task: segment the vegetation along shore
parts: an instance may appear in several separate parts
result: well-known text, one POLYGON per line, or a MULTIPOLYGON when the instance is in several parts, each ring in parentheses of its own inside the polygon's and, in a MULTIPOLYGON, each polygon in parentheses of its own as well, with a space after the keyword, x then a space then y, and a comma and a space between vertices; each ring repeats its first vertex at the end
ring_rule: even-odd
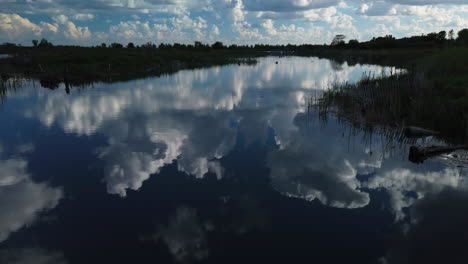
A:
POLYGON ((407 69, 404 74, 393 74, 389 76, 375 76, 375 73, 369 73, 359 82, 355 84, 332 84, 329 90, 320 98, 312 103, 317 107, 322 116, 327 113, 331 113, 355 126, 369 131, 377 128, 387 128, 402 129, 409 126, 415 126, 438 132, 436 137, 454 145, 468 144, 468 62, 468 29, 459 32, 457 38, 450 32, 448 39, 445 32, 434 33, 427 36, 407 38, 398 40, 390 36, 380 38, 364 44, 343 43, 338 44, 343 51, 331 50, 327 53, 329 57, 354 63, 364 61, 397 66, 407 69))
POLYGON ((227 46, 220 42, 210 45, 199 42, 192 44, 154 44, 150 42, 139 46, 132 43, 124 45, 119 43, 103 44, 93 47, 65 46, 55 46, 45 39, 32 41, 32 46, 27 47, 6 43, 0 46, 0 54, 8 54, 8 57, 0 59, 0 73, 4 80, 13 75, 18 75, 40 79, 44 87, 56 88, 61 81, 69 85, 77 85, 99 81, 111 82, 171 73, 179 70, 235 63, 255 63, 258 56, 279 55, 314 56, 335 60, 340 63, 346 62, 351 65, 359 63, 375 64, 398 67, 407 70, 405 74, 396 74, 375 78, 375 73, 368 73, 358 84, 333 84, 320 100, 313 103, 319 106, 322 112, 331 110, 342 118, 360 127, 373 126, 395 126, 414 125, 440 132, 440 136, 456 143, 467 143, 468 117, 468 28, 456 33, 452 31, 435 33, 398 39, 392 36, 379 37, 365 42, 354 40, 346 41, 345 35, 337 35, 330 45, 233 45, 227 46))

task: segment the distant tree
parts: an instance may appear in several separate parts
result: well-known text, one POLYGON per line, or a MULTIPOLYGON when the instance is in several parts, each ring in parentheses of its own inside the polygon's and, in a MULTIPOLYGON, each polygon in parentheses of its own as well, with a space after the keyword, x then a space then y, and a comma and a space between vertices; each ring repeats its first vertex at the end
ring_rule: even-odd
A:
POLYGON ((32 43, 34 47, 37 47, 39 42, 38 40, 32 40, 32 43))
POLYGON ((180 49, 185 48, 185 45, 183 44, 178 43, 174 43, 173 46, 175 48, 180 49))
POLYGON ((123 48, 123 45, 119 43, 114 42, 114 43, 111 44, 111 48, 123 48))
POLYGON ((212 46, 213 49, 222 49, 224 48, 224 44, 222 42, 216 41, 218 42, 215 42, 212 46))
MULTIPOLYGON (((17 45, 13 43, 6 42, 0 45, 1 46, 11 48, 16 47, 17 45)), ((21 46, 19 43, 18 46, 21 46)))
POLYGON ((447 36, 447 32, 446 31, 442 31, 438 33, 437 36, 438 41, 445 41, 447 36))
POLYGON ((107 47, 106 43, 101 43, 101 48, 107 48, 107 47))
POLYGON ((450 40, 454 40, 454 30, 453 29, 449 31, 449 38, 450 40))
POLYGON ((423 35, 423 39, 425 39, 427 41, 436 41, 438 38, 438 34, 434 32, 432 32, 426 35, 423 35))
POLYGON ((42 38, 38 45, 38 47, 52 47, 53 45, 52 43, 43 38, 43 40, 42 38))
POLYGON ((457 42, 463 45, 468 45, 468 29, 462 29, 462 30, 458 32, 458 35, 457 42))
POLYGON ((351 39, 350 41, 349 39, 348 45, 353 48, 355 48, 355 47, 359 46, 359 41, 355 39, 351 39))
POLYGON ((146 43, 141 45, 141 48, 153 48, 153 46, 154 46, 152 42, 148 42, 146 43))
POLYGON ((341 45, 345 43, 346 36, 345 35, 339 34, 340 35, 336 35, 332 41, 331 46, 336 46, 341 45))
POLYGON ((203 46, 202 42, 198 41, 195 41, 194 43, 194 47, 198 49, 201 48, 203 48, 203 46))
POLYGON ((135 48, 135 47, 134 43, 130 42, 127 44, 127 48, 135 48))
POLYGON ((159 46, 159 49, 168 49, 172 48, 172 45, 170 44, 161 43, 159 46))

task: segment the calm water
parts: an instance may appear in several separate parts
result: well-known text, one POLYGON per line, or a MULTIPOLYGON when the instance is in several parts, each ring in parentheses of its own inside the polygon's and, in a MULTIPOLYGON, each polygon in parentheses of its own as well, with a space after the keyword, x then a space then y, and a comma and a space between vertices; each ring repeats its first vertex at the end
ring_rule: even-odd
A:
POLYGON ((468 188, 465 170, 440 159, 429 160, 420 166, 407 161, 407 146, 393 142, 378 134, 370 135, 354 130, 330 116, 324 124, 306 103, 335 82, 355 82, 366 72, 389 72, 390 68, 365 65, 348 66, 314 58, 265 58, 255 66, 236 65, 181 72, 174 75, 112 84, 100 83, 66 92, 64 87, 55 90, 43 89, 37 81, 27 81, 3 95, 0 111, 0 263, 275 263, 417 263, 460 263, 466 255, 468 188))

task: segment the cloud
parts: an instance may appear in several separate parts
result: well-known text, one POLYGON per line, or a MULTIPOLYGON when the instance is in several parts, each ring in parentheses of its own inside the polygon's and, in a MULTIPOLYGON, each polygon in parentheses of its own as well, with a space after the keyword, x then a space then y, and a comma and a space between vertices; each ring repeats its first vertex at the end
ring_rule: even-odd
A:
POLYGON ((157 12, 183 13, 189 10, 198 10, 203 8, 209 2, 204 0, 195 0, 191 1, 179 0, 128 0, 124 1, 120 0, 92 0, 75 1, 60 0, 56 1, 7 1, 3 3, 1 1, 0 3, 6 11, 18 13, 20 12, 51 13, 64 12, 81 14, 87 12, 122 13, 121 14, 136 12, 144 13, 150 11, 157 12))
POLYGON ((160 226, 157 231, 153 236, 154 241, 158 242, 160 241, 166 244, 170 252, 176 261, 180 262, 193 261, 200 261, 209 256, 209 250, 206 236, 208 231, 205 225, 203 225, 198 217, 196 209, 185 207, 179 207, 174 215, 169 218, 167 226, 160 226))
MULTIPOLYGON (((384 149, 372 149, 372 156, 368 145, 364 142, 354 142, 350 151, 346 137, 339 134, 337 125, 335 120, 329 120, 327 126, 320 126, 307 118, 306 114, 297 114, 294 123, 297 130, 281 132, 277 131, 276 139, 279 149, 269 154, 267 165, 271 170, 272 186, 283 194, 308 200, 317 200, 329 206, 344 208, 359 208, 367 205, 369 201, 369 196, 364 189, 385 190, 390 197, 389 204, 391 210, 395 215, 396 221, 406 220, 407 210, 420 200, 429 195, 434 195, 448 188, 468 191, 467 173, 454 167, 448 167, 435 161, 423 167, 403 161, 397 157, 389 156, 384 149), (367 175, 367 181, 358 180, 357 175, 367 175)), ((373 136, 372 141, 374 146, 386 144, 381 137, 373 136)), ((359 138, 360 134, 352 136, 359 138)))
MULTIPOLYGON (((110 89, 109 84, 94 84, 94 94, 80 93, 63 94, 55 93, 40 97, 36 104, 30 104, 25 111, 25 116, 39 120, 45 126, 57 125, 69 133, 91 136, 98 133, 106 137, 108 145, 97 152, 104 163, 104 179, 109 193, 125 196, 129 189, 138 190, 151 175, 157 174, 161 168, 176 161, 179 170, 199 178, 210 172, 216 174, 219 179, 224 176, 224 170, 218 161, 230 152, 236 142, 239 133, 246 137, 245 145, 258 141, 263 142, 267 139, 269 127, 274 129, 279 143, 285 146, 291 146, 292 151, 299 146, 303 135, 291 131, 291 120, 296 116, 299 106, 305 106, 311 91, 324 89, 332 82, 355 81, 361 77, 363 71, 379 71, 379 67, 366 66, 350 67, 344 64, 335 74, 329 74, 333 67, 328 60, 317 60, 311 64, 310 59, 291 59, 290 63, 275 65, 275 58, 264 59, 255 67, 245 65, 214 68, 180 72, 170 76, 136 81, 134 89, 128 89, 128 83, 114 83, 110 89), (281 111, 274 110, 279 106, 285 106, 281 111)), ((350 190, 351 194, 357 193, 359 199, 366 199, 357 190, 353 179, 345 179, 350 171, 343 158, 340 162, 344 177, 325 184, 341 184, 350 190)), ((293 27, 287 28, 280 27, 277 34, 297 30, 293 27)), ((347 199, 333 197, 333 192, 326 202, 347 199)), ((328 165, 334 166, 333 160, 328 165)), ((359 164, 358 160, 351 164, 359 164)))
POLYGON ((53 188, 44 183, 36 183, 31 180, 27 170, 27 161, 20 159, 12 159, 8 160, 0 160, 0 199, 6 202, 0 203, 0 235, 0 243, 4 241, 14 232, 27 225, 32 224, 39 214, 44 211, 50 210, 56 207, 63 194, 60 189, 53 188))
POLYGON ((8 203, 2 203, 0 209, 3 213, 0 217, 0 242, 5 241, 11 233, 16 231, 26 225, 32 224, 40 212, 47 211, 52 209, 57 206, 58 202, 62 196, 61 190, 55 189, 41 183, 39 184, 28 180, 9 186, 4 186, 0 188, 0 198, 4 201, 8 201, 8 203))
POLYGON ((72 17, 76 20, 83 21, 92 20, 96 17, 92 14, 86 13, 78 13, 80 14, 76 14, 72 17))
POLYGON ((390 195, 390 203, 396 216, 396 220, 403 220, 405 217, 404 209, 411 207, 417 201, 429 194, 438 193, 448 187, 459 188, 466 188, 464 181, 464 175, 458 170, 454 168, 448 168, 437 170, 424 171, 419 168, 388 168, 382 168, 382 170, 377 172, 375 176, 363 185, 371 189, 377 189, 382 188, 388 191, 390 195), (414 195, 407 195, 411 193, 414 195))
MULTIPOLYGON (((265 142, 269 127, 273 127, 285 145, 289 141, 290 123, 296 114, 298 105, 306 105, 310 91, 324 89, 332 82, 356 80, 362 76, 362 71, 377 71, 373 66, 349 67, 345 65, 336 74, 329 74, 333 66, 326 60, 318 60, 313 63, 308 59, 291 59, 291 64, 275 64, 275 58, 269 58, 261 61, 256 67, 244 65, 185 71, 169 76, 134 81, 135 87, 128 90, 128 83, 114 83, 110 89, 109 84, 102 83, 94 84, 94 94, 82 93, 55 93, 42 96, 35 104, 31 104, 24 110, 27 117, 37 119, 45 126, 57 125, 68 133, 91 136, 99 133, 107 138, 107 146, 98 150, 101 159, 104 163, 104 179, 109 193, 125 196, 129 189, 138 190, 151 175, 157 174, 162 167, 177 161, 178 169, 199 178, 210 172, 216 174, 219 179, 224 176, 224 170, 218 161, 230 152, 236 142, 238 133, 243 133, 247 139, 244 143, 249 144, 258 140, 265 142), (279 105, 285 105, 285 109, 278 111, 274 110, 279 105), (239 124, 238 131, 233 124, 239 124)), ((298 30, 294 27, 285 28, 281 27, 277 30, 279 35, 298 30)))
POLYGON ((53 19, 56 23, 63 24, 65 24, 69 19, 68 17, 62 14, 59 15, 55 16, 54 15, 53 19))
POLYGON ((78 40, 82 41, 84 39, 88 39, 91 37, 91 33, 88 27, 78 27, 73 23, 69 21, 65 23, 64 35, 68 38, 74 40, 78 40))
POLYGON ((362 17, 370 22, 368 23, 375 23, 374 27, 365 29, 361 36, 368 39, 370 38, 389 34, 399 37, 417 35, 432 32, 436 32, 444 30, 447 31, 451 29, 458 31, 464 28, 468 27, 468 5, 463 5, 459 6, 453 5, 411 5, 393 4, 387 1, 373 1, 362 5, 357 11, 360 15, 365 15, 362 17))
POLYGON ((156 12, 160 12, 176 14, 181 14, 196 11, 208 11, 232 8, 234 6, 240 5, 244 6, 247 11, 270 11, 287 12, 305 10, 333 6, 339 4, 340 0, 226 0, 222 1, 208 0, 132 0, 125 1, 119 0, 97 0, 95 1, 85 0, 77 2, 73 1, 59 0, 54 2, 46 1, 24 1, 18 2, 12 1, 0 2, 6 12, 12 12, 16 13, 29 11, 30 12, 54 13, 61 12, 84 14, 88 12, 112 12, 124 14, 137 12, 141 13, 156 12))
POLYGON ((337 134, 328 132, 326 128, 316 129, 306 122, 306 114, 298 114, 295 118, 295 124, 298 130, 291 132, 286 138, 282 137, 281 148, 277 151, 271 153, 268 159, 268 165, 271 169, 272 186, 285 195, 302 198, 311 201, 316 199, 327 205, 342 208, 357 208, 366 206, 369 202, 369 194, 359 190, 361 185, 357 179, 358 169, 364 169, 376 167, 380 163, 377 159, 367 155, 364 150, 357 150, 355 154, 351 156, 346 151, 346 145, 340 136, 330 136, 337 134))
POLYGON ((61 44, 80 44, 95 45, 104 42, 124 41, 139 44, 149 42, 168 42, 191 43, 195 41, 215 41, 219 35, 223 36, 222 40, 226 43, 250 44, 257 43, 289 43, 300 44, 305 43, 320 44, 331 41, 334 35, 346 32, 353 38, 367 40, 383 32, 399 37, 415 34, 417 35, 434 31, 454 29, 459 30, 468 26, 468 3, 463 0, 444 1, 440 0, 372 0, 368 1, 358 0, 221 0, 126 0, 68 1, 64 0, 52 1, 23 1, 0 1, 0 9, 7 15, 19 15, 21 19, 13 18, 15 26, 3 31, 0 40, 30 44, 30 39, 44 37, 61 44), (279 35, 274 33, 280 26, 290 27, 292 23, 298 30, 288 35, 279 35), (109 13, 114 16, 113 22, 103 28, 98 18, 108 17, 109 13), (49 15, 54 23, 47 21, 30 22, 29 17, 37 19, 39 13, 41 18, 49 15), (373 17, 379 19, 378 28, 374 30, 373 17), (168 30, 159 30, 158 27, 167 27, 168 30), (270 21, 275 27, 269 27, 270 21), (397 21, 388 17, 396 17, 397 21))
POLYGON ((144 181, 148 179, 152 174, 158 173, 163 166, 170 164, 175 160, 180 153, 180 147, 182 143, 183 136, 176 131, 170 132, 162 134, 160 134, 158 140, 152 141, 148 138, 136 140, 130 135, 127 136, 127 140, 118 141, 99 151, 99 157, 105 161, 105 180, 107 184, 107 189, 110 194, 118 194, 123 197, 126 196, 126 189, 136 190, 140 189, 144 181))
POLYGON ((229 153, 234 148, 236 137, 235 130, 229 126, 227 115, 223 113, 218 115, 208 115, 201 117, 195 119, 181 148, 182 155, 178 161, 178 165, 180 170, 196 176, 200 178, 209 172, 215 173, 220 179, 223 175, 223 170, 220 164, 214 159, 220 159, 229 153))
POLYGON ((3 35, 2 40, 12 40, 21 38, 24 36, 40 36, 43 30, 40 26, 33 23, 29 20, 20 16, 16 14, 4 14, 0 13, 0 35, 3 35))
POLYGON ((2 168, 2 172, 0 174, 0 187, 4 186, 8 186, 16 184, 28 178, 30 176, 27 172, 27 162, 23 160, 19 159, 13 159, 9 160, 0 160, 0 168, 2 168))
POLYGON ((16 14, 4 14, 0 13, 0 41, 8 41, 18 43, 30 43, 32 39, 42 38, 46 38, 53 41, 64 42, 64 40, 76 41, 80 42, 88 39, 91 37, 91 33, 88 27, 79 27, 69 20, 68 16, 62 15, 56 16, 52 19, 56 22, 53 24, 45 22, 33 23, 31 21, 16 14))
MULTIPOLYGON (((33 144, 29 143, 25 143, 27 144, 22 144, 16 147, 16 152, 20 154, 24 154, 34 152, 35 148, 33 144)), ((1 148, 0 150, 0 154, 2 152, 1 148)))
POLYGON ((215 25, 214 24, 210 33, 210 38, 214 39, 215 38, 220 35, 220 32, 219 27, 218 27, 215 25))
POLYGON ((396 3, 406 5, 426 5, 445 4, 443 5, 452 4, 467 4, 466 1, 462 0, 387 0, 392 3, 396 3))
POLYGON ((406 233, 402 234, 400 238, 395 240, 396 242, 383 260, 387 263, 392 264, 396 263, 400 264, 419 263, 464 263, 468 257, 466 246, 468 243, 468 234, 466 226, 468 219, 468 215, 465 209, 468 202, 468 192, 454 188, 448 188, 438 193, 429 195, 415 204, 411 211, 412 223, 406 233))
POLYGON ((70 21, 68 17, 62 14, 54 17, 53 18, 54 21, 60 25, 60 29, 65 37, 72 40, 80 40, 87 39, 91 37, 91 33, 88 27, 77 27, 74 23, 70 21))
POLYGON ((284 12, 288 12, 301 11, 320 8, 328 7, 337 5, 341 1, 337 0, 243 0, 246 10, 251 11, 265 11, 284 12))
POLYGON ((112 25, 109 30, 109 33, 103 32, 101 34, 100 40, 105 42, 110 40, 119 42, 126 41, 124 42, 145 43, 150 41, 154 38, 159 41, 167 43, 176 42, 190 44, 197 40, 205 40, 211 36, 219 35, 219 28, 215 26, 212 26, 212 31, 208 33, 208 25, 206 20, 201 17, 197 17, 193 19, 186 15, 168 18, 164 23, 155 23, 153 24, 148 21, 122 21, 116 25, 112 25))
POLYGON ((110 193, 126 196, 126 189, 138 190, 147 179, 153 174, 157 174, 164 166, 172 163, 177 160, 178 169, 190 175, 200 178, 209 172, 216 174, 219 179, 223 176, 223 169, 217 160, 225 155, 233 148, 235 141, 235 131, 229 127, 224 114, 199 116, 188 113, 182 115, 175 113, 166 113, 164 114, 153 114, 146 117, 139 117, 137 122, 130 119, 120 120, 117 124, 110 123, 102 130, 110 137, 109 146, 104 148, 99 151, 100 158, 105 161, 105 179, 110 193), (171 127, 160 126, 162 124, 171 124, 171 127))
POLYGON ((262 25, 262 27, 266 30, 268 34, 273 36, 277 34, 276 28, 274 27, 273 22, 271 19, 267 19, 262 25))

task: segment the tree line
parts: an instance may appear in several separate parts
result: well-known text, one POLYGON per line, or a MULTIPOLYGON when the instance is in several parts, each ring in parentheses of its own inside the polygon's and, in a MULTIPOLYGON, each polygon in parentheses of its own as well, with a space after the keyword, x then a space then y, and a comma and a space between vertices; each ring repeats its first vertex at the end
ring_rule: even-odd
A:
MULTIPOLYGON (((167 43, 154 44, 151 41, 141 45, 136 45, 132 42, 125 44, 114 42, 109 44, 105 43, 89 48, 134 49, 158 49, 162 50, 169 49, 202 50, 208 51, 225 49, 230 50, 292 50, 290 51, 323 48, 346 49, 369 49, 392 48, 424 48, 454 46, 468 46, 468 29, 463 29, 456 33, 453 30, 436 32, 408 37, 398 39, 392 35, 388 35, 380 37, 375 37, 368 41, 360 42, 355 39, 346 40, 346 36, 342 34, 336 35, 330 44, 321 44, 323 45, 312 44, 292 45, 294 44, 280 45, 259 44, 253 45, 226 45, 219 41, 212 44, 207 44, 196 40, 193 44, 167 43)), ((40 40, 32 40, 32 46, 36 48, 49 48, 54 46, 51 42, 43 38, 40 40)), ((5 43, 0 46, 7 47, 19 47, 11 43, 5 43)))
POLYGON ((387 48, 409 48, 432 47, 457 46, 468 46, 468 29, 464 29, 455 34, 454 30, 435 32, 416 36, 406 37, 398 39, 392 35, 388 35, 381 37, 374 38, 369 41, 361 42, 355 39, 351 39, 346 44, 346 36, 341 34, 334 37, 330 45, 336 48, 351 48, 364 49, 387 48))

